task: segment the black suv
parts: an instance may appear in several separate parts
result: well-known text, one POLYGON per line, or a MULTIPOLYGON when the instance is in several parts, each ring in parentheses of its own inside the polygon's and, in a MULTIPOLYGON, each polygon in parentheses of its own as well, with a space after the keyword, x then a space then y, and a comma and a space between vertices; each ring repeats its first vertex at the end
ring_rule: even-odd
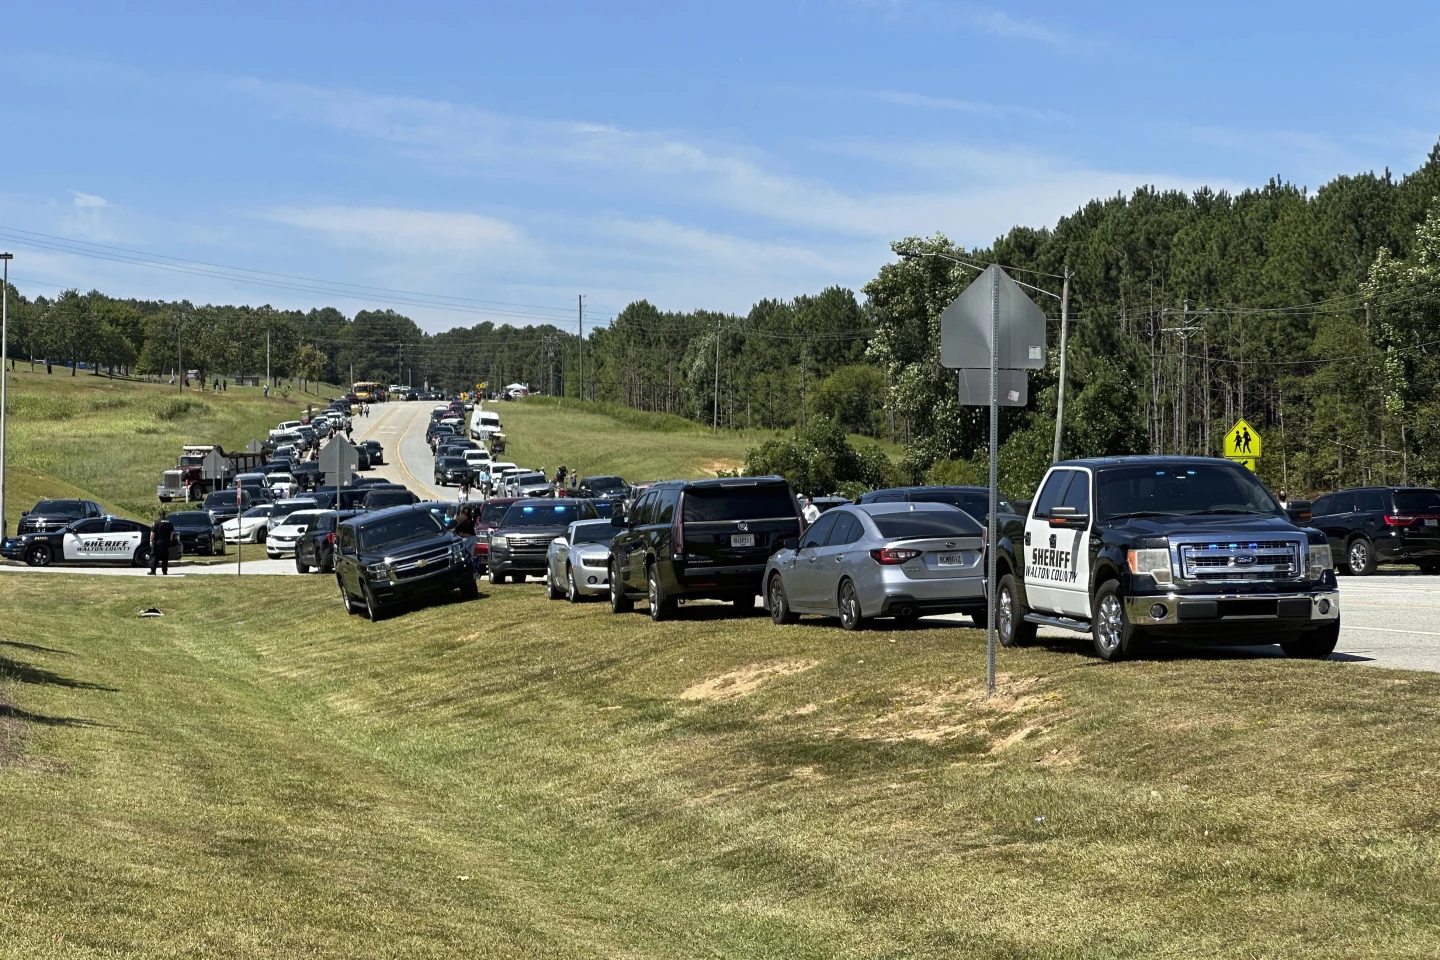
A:
POLYGON ((420 499, 407 488, 398 484, 385 484, 381 485, 371 485, 364 488, 367 492, 363 500, 363 509, 367 511, 373 511, 401 505, 408 505, 418 503, 420 499))
POLYGON ((33 509, 23 512, 17 526, 17 535, 46 532, 58 530, 77 520, 102 517, 104 513, 99 504, 93 501, 80 499, 40 500, 33 509))
POLYGON ((442 455, 437 457, 434 468, 434 482, 442 486, 453 484, 458 484, 463 480, 474 476, 470 463, 461 456, 450 456, 442 455))
POLYGON ((719 599, 733 601, 740 611, 754 610, 768 558, 788 539, 800 536, 802 524, 795 496, 786 480, 777 476, 696 481, 667 481, 654 484, 639 495, 628 515, 611 519, 618 529, 613 541, 610 575, 612 612, 632 610, 635 598, 648 596, 652 619, 660 620, 673 614, 678 599, 719 599))
POLYGON ((502 584, 511 576, 517 582, 523 582, 527 574, 542 576, 547 572, 547 556, 550 544, 557 537, 564 536, 571 522, 598 519, 594 506, 588 499, 562 498, 551 500, 520 500, 512 503, 488 534, 488 550, 486 562, 491 584, 502 584))
POLYGON ((367 513, 338 524, 334 562, 340 596, 347 613, 365 612, 373 622, 382 619, 393 605, 456 591, 466 600, 478 596, 473 569, 463 541, 451 534, 443 520, 422 504, 367 513))
POLYGON ((356 511, 327 511, 318 515, 303 534, 295 542, 295 561, 297 572, 303 574, 315 569, 322 573, 334 572, 334 550, 338 524, 362 514, 356 511))
POLYGON ((380 442, 374 439, 363 440, 358 446, 366 450, 370 465, 375 466, 384 465, 383 448, 380 442))
POLYGON ((1002 535, 997 553, 996 618, 1000 641, 1008 646, 1033 642, 1039 624, 1089 634, 1100 659, 1119 660, 1135 656, 1148 640, 1177 639, 1225 645, 1279 644, 1290 657, 1325 658, 1336 649, 1340 626, 1339 595, 1329 546, 1322 531, 1300 526, 1311 506, 1297 502, 1284 509, 1249 469, 1215 458, 1142 456, 1072 460, 1051 466, 1024 522, 1023 541, 1002 535))
POLYGON ((243 491, 239 494, 238 503, 235 487, 208 494, 202 508, 219 522, 233 518, 252 508, 256 502, 249 492, 243 491))
MULTIPOLYGON (((193 510, 172 513, 167 516, 174 527, 184 554, 224 555, 226 551, 221 518, 215 516, 212 512, 193 510)), ((224 491, 232 507, 234 503, 234 491, 224 491)))
POLYGON ((600 500, 611 500, 622 501, 629 495, 630 487, 620 476, 592 476, 582 478, 578 485, 577 496, 600 500))
POLYGON ((1425 574, 1440 574, 1440 491, 1432 488, 1368 487, 1340 491, 1317 498, 1311 508, 1313 525, 1325 533, 1341 569, 1358 576, 1373 574, 1378 563, 1417 563, 1425 574))

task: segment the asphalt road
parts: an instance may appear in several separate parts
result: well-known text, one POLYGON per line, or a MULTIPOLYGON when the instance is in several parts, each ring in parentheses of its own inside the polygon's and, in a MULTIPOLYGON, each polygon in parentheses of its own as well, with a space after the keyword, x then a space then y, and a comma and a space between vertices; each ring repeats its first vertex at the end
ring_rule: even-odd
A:
POLYGON ((370 417, 352 418, 354 441, 373 439, 380 441, 386 462, 367 474, 403 484, 425 499, 454 501, 458 499, 458 488, 437 486, 433 482, 433 457, 425 437, 433 402, 423 401, 400 401, 374 405, 370 417))

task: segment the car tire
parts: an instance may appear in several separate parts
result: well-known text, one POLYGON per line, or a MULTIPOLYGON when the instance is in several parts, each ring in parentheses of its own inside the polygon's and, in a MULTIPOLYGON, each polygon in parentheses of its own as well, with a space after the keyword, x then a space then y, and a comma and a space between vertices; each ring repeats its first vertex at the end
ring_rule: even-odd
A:
POLYGON ((1108 662, 1116 662, 1133 658, 1143 645, 1143 633, 1128 621, 1118 581, 1110 580, 1102 584, 1096 593, 1093 601, 1092 640, 1097 657, 1108 662))
POLYGON ((618 576, 618 569, 612 564, 609 571, 610 589, 610 608, 612 613, 617 614, 632 612, 634 608, 634 601, 624 594, 623 583, 618 576))
POLYGON ((362 588, 364 593, 364 611, 368 618, 372 622, 378 622, 382 620, 386 617, 387 613, 379 601, 376 600, 372 591, 368 588, 362 588))
POLYGON ((479 588, 472 575, 464 582, 462 582, 459 589, 462 600, 468 601, 479 598, 479 588))
POLYGON ((566 573, 566 599, 571 603, 582 603, 583 597, 579 590, 576 580, 573 566, 567 564, 566 573))
POLYGON ((789 608, 788 597, 784 589, 783 582, 780 574, 776 573, 771 576, 766 593, 770 615, 773 623, 780 625, 795 624, 800 617, 789 608))
MULTIPOLYGON (((1006 647, 1017 647, 1031 645, 1036 638, 1037 626, 1024 620, 1029 611, 1019 596, 1018 586, 1012 574, 1004 574, 998 582, 998 604, 996 620, 996 632, 999 642, 1006 647)), ((988 629, 988 610, 976 625, 983 629, 988 629)))
POLYGON ((148 565, 149 551, 146 545, 142 544, 137 547, 132 556, 131 565, 134 567, 143 567, 148 565))
POLYGON ((653 563, 647 567, 647 594, 650 618, 657 622, 674 618, 676 610, 676 602, 672 599, 667 597, 661 583, 657 565, 653 563))
POLYGON ((345 612, 349 615, 354 615, 360 612, 360 607, 353 600, 342 584, 337 575, 337 583, 345 612))
POLYGON ((488 579, 490 584, 495 585, 501 585, 505 583, 507 578, 505 574, 497 572, 494 568, 490 568, 488 572, 488 579))
POLYGON ((53 560, 53 549, 47 544, 34 544, 26 554, 26 564, 33 567, 45 567, 50 565, 53 560))
POLYGON ((1334 651, 1339 642, 1340 622, 1338 618, 1332 622, 1304 634, 1297 640, 1281 644, 1281 648, 1289 658, 1302 659, 1327 659, 1334 651))
POLYGON ((518 584, 522 584, 526 582, 527 578, 527 574, 523 573, 512 573, 511 577, 513 581, 518 584))
POLYGON ((547 570, 546 578, 547 598, 552 601, 558 601, 564 597, 564 592, 555 582, 552 574, 547 570))
POLYGON ((1422 575, 1435 575, 1440 574, 1440 563, 1430 562, 1418 564, 1422 575))
POLYGON ((857 631, 863 629, 864 625, 863 612, 853 582, 846 577, 839 585, 837 592, 837 606, 841 627, 847 631, 857 631))
POLYGON ((1374 549, 1369 540, 1363 537, 1359 537, 1351 542, 1346 552, 1347 566, 1353 576, 1367 576, 1373 574, 1376 568, 1374 549))
POLYGON ((297 553, 295 560, 295 565, 297 574, 307 574, 309 571, 309 566, 303 563, 299 558, 297 553))
POLYGON ((757 609, 757 605, 756 600, 757 594, 751 592, 735 595, 732 601, 735 613, 741 616, 749 616, 754 615, 757 609))

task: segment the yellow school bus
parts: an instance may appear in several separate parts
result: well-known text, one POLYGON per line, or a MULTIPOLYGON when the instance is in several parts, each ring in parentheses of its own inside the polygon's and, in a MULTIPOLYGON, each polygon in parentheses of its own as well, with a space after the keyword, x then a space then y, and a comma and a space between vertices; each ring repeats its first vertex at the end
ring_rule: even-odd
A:
POLYGON ((352 391, 359 400, 366 403, 375 402, 383 388, 380 383, 374 382, 363 381, 352 384, 352 391))

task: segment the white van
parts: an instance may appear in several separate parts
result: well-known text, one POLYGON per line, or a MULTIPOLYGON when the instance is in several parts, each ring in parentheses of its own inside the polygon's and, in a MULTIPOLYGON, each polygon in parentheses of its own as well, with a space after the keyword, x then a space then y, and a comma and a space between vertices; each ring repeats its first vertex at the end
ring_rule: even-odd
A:
POLYGON ((499 414, 493 411, 482 410, 477 408, 472 413, 470 424, 470 435, 472 439, 486 443, 492 434, 502 431, 501 420, 499 414))

